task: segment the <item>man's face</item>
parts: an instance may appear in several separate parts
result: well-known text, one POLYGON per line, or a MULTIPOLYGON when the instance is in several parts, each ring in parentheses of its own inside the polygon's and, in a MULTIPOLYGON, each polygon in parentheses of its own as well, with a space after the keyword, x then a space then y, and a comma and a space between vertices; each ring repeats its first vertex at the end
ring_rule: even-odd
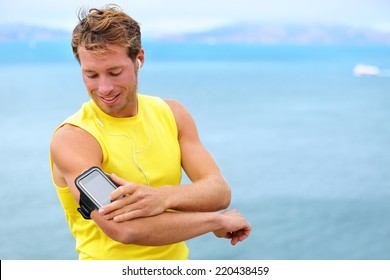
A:
POLYGON ((101 54, 97 55, 80 46, 78 50, 83 79, 90 96, 101 110, 107 114, 114 117, 130 117, 137 114, 137 99, 136 95, 137 87, 137 69, 132 60, 128 57, 126 48, 115 45, 107 45, 108 49, 101 54))

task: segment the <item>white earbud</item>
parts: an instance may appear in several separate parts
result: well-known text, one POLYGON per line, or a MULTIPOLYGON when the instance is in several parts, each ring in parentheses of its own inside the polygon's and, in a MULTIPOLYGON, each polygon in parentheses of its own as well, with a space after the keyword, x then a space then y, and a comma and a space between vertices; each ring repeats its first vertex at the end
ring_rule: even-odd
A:
POLYGON ((137 59, 138 65, 138 70, 142 67, 142 63, 140 59, 137 59))

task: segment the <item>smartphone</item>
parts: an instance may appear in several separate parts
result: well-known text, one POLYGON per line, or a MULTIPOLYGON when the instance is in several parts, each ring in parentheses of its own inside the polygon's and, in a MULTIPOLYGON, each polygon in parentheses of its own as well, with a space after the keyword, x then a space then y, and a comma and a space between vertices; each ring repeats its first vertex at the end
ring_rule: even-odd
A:
POLYGON ((116 189, 119 186, 113 182, 99 167, 94 166, 85 171, 75 179, 75 183, 80 192, 83 192, 97 207, 99 209, 103 206, 112 202, 110 196, 112 191, 116 189))

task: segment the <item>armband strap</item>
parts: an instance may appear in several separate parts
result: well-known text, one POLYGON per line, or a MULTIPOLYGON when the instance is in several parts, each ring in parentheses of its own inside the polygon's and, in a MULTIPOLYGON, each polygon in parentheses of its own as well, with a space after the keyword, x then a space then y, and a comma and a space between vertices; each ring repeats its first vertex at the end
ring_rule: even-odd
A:
POLYGON ((97 209, 97 207, 93 202, 84 192, 80 191, 80 200, 79 204, 80 206, 81 207, 77 208, 78 212, 82 215, 84 219, 91 219, 90 215, 93 210, 97 209))

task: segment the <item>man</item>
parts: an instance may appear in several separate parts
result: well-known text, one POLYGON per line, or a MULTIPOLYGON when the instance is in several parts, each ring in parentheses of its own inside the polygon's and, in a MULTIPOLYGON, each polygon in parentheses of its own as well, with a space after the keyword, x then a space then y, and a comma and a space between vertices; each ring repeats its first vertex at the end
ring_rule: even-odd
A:
POLYGON ((194 121, 186 109, 176 101, 137 94, 137 75, 144 62, 144 51, 141 46, 141 34, 139 24, 116 6, 112 5, 101 9, 93 9, 80 12, 80 21, 73 31, 72 42, 73 51, 81 66, 82 76, 91 100, 83 105, 79 111, 67 119, 53 134, 50 150, 52 177, 72 233, 76 240, 76 247, 80 259, 188 259, 188 250, 184 241, 212 231, 216 236, 230 239, 233 245, 247 238, 251 230, 250 224, 236 211, 215 212, 227 208, 230 203, 230 189, 216 163, 200 141, 194 121), (112 193, 111 200, 123 197, 91 213, 91 220, 86 220, 77 212, 80 194, 74 183, 75 177, 92 166, 101 167, 120 187, 112 193), (180 185, 182 167, 192 182, 188 185, 180 185))

